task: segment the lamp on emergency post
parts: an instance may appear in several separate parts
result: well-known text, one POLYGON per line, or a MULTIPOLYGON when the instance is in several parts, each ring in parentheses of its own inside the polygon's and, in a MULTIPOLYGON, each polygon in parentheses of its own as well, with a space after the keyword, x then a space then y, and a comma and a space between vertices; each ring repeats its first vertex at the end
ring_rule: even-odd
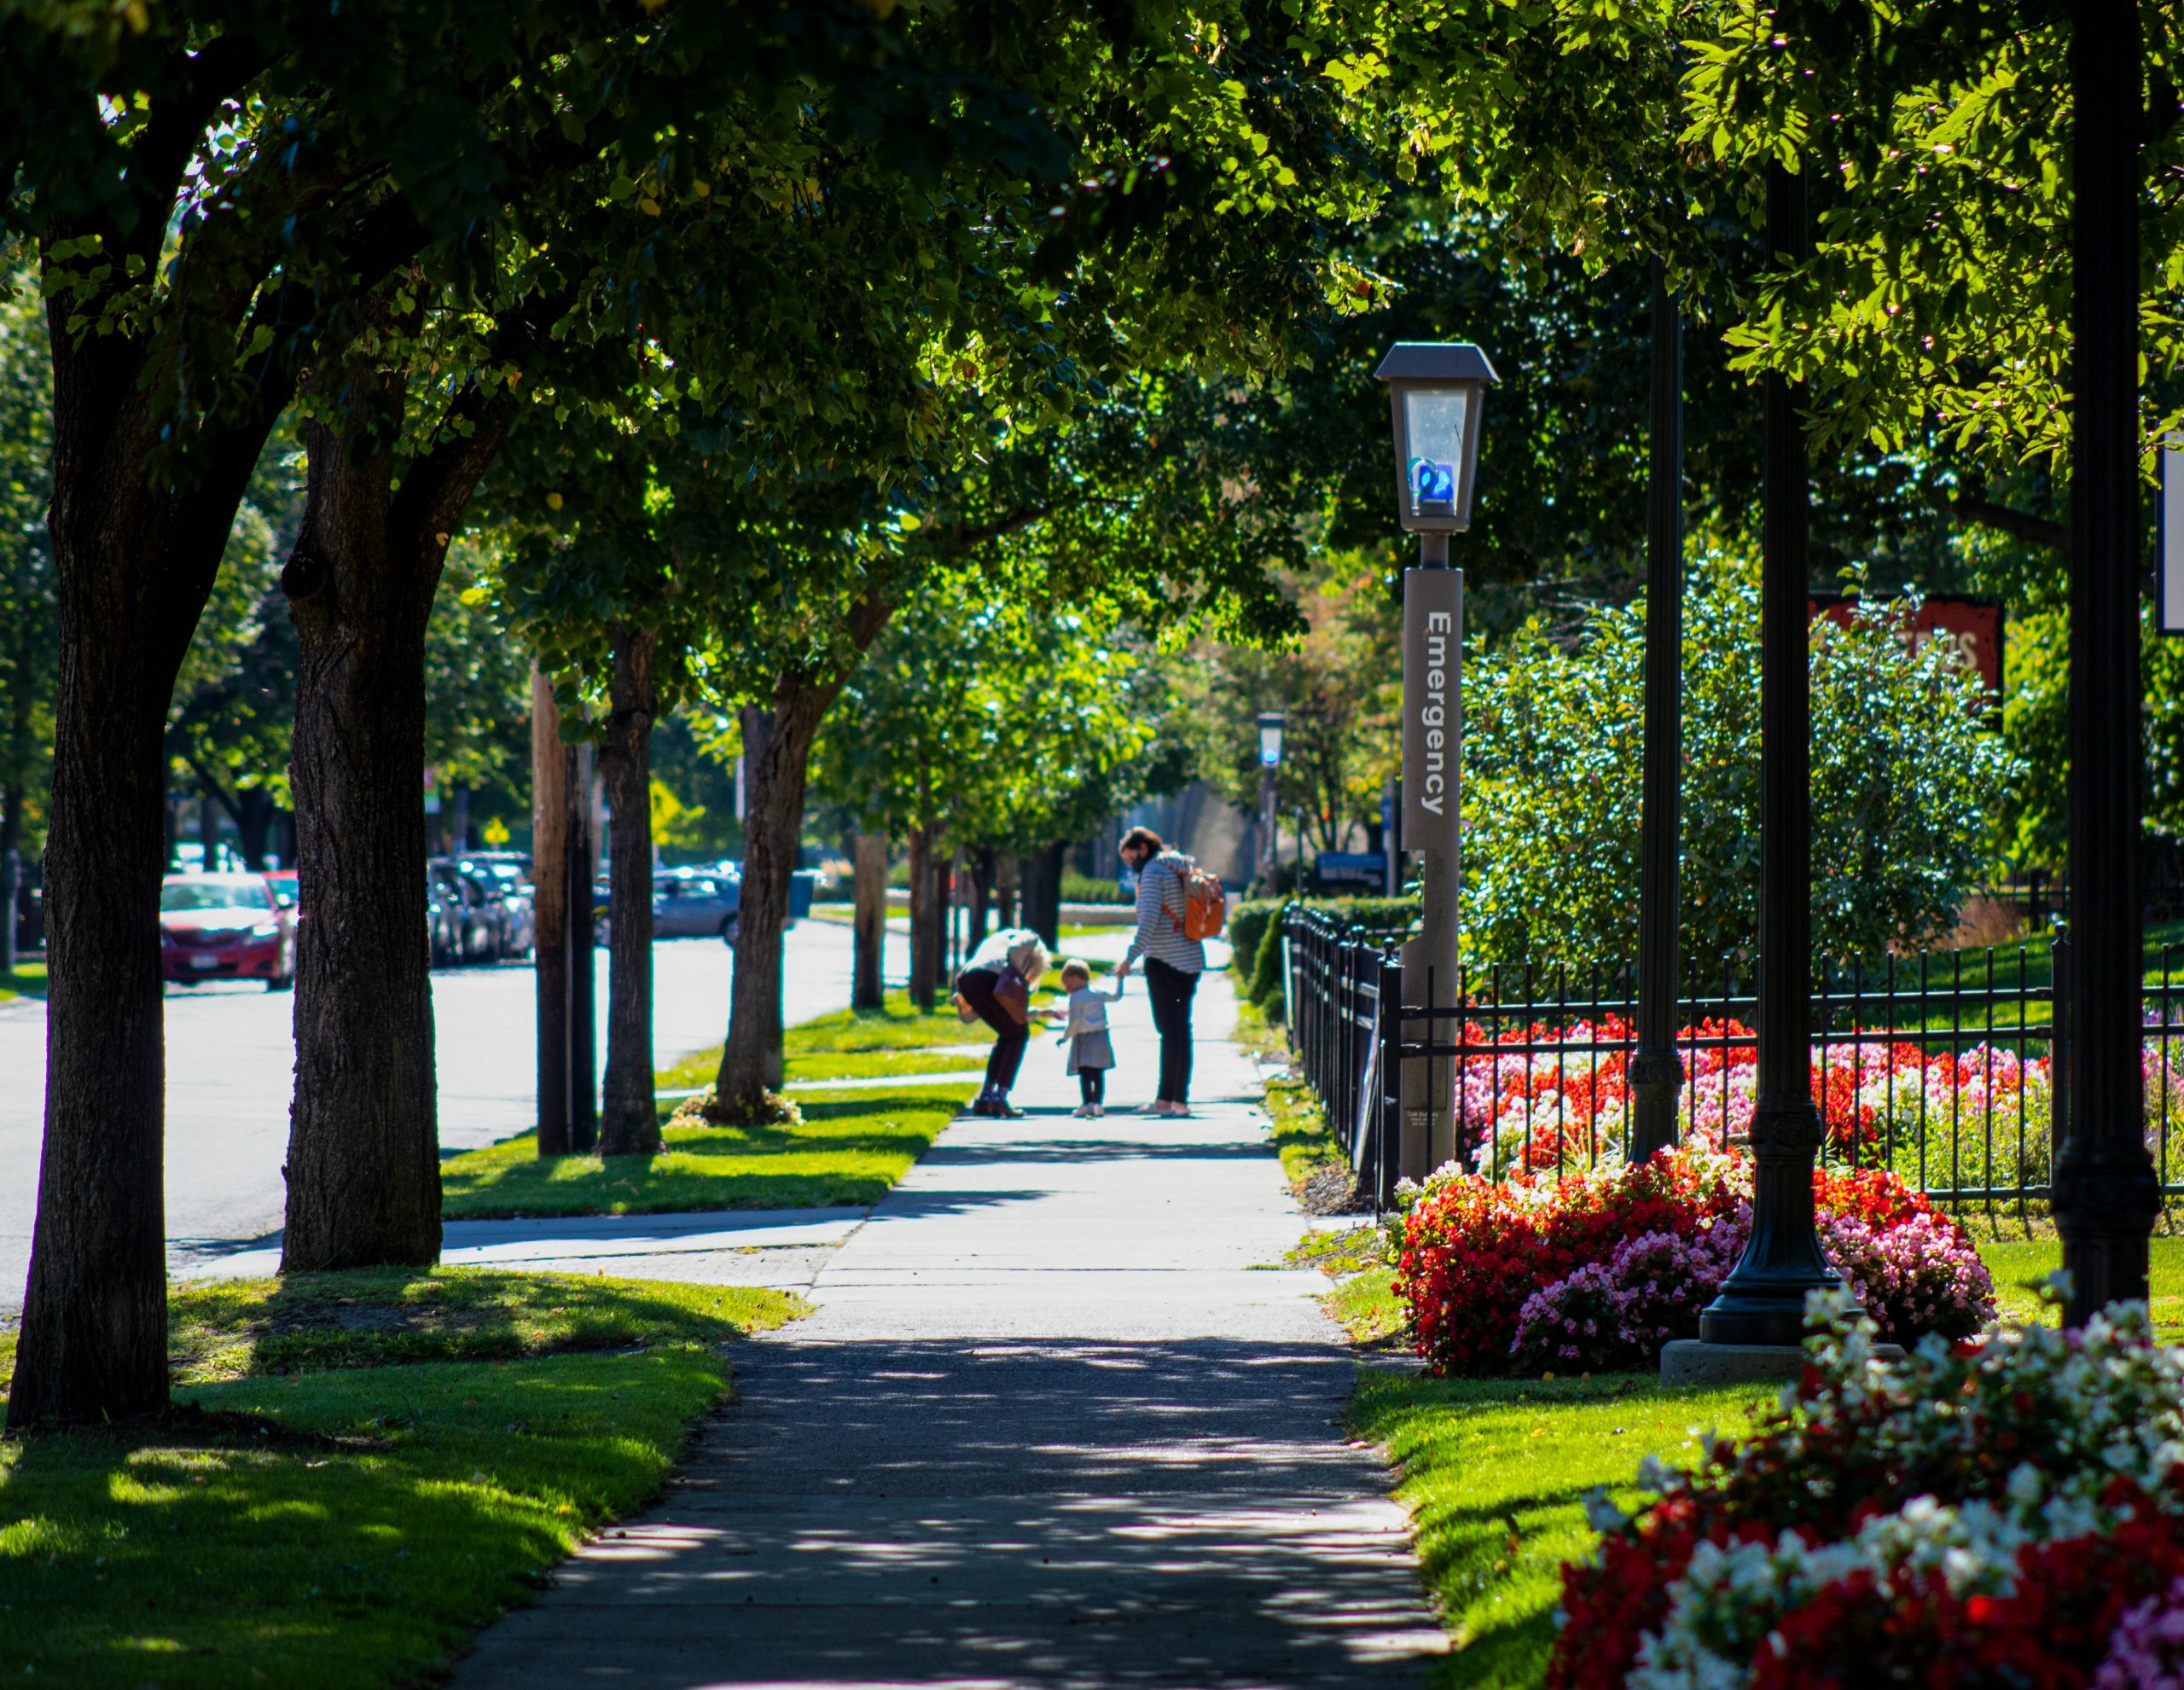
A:
POLYGON ((1266 892, 1275 891, 1278 862, 1278 837, 1275 806, 1276 774, 1281 760, 1286 716, 1280 711, 1266 711, 1258 715, 1261 774, 1260 802, 1262 835, 1261 878, 1266 892))
POLYGON ((1461 839, 1462 572, 1449 568, 1449 535, 1467 529, 1472 508, 1484 389, 1497 378, 1484 351, 1470 343, 1397 342, 1374 372, 1390 388, 1400 526, 1420 538, 1418 566, 1404 572, 1401 843, 1417 859, 1421 893, 1420 931, 1403 945, 1397 1082, 1399 1098, 1393 1170, 1418 1180, 1457 1156, 1454 1069, 1448 1057, 1461 996, 1458 933, 1461 839))
POLYGON ((1484 392, 1497 378, 1484 351, 1471 343, 1398 342, 1390 350, 1374 374, 1389 386, 1396 460, 1399 520, 1403 529, 1420 535, 1420 562, 1428 567, 1447 563, 1447 534, 1467 530, 1472 508, 1484 392))

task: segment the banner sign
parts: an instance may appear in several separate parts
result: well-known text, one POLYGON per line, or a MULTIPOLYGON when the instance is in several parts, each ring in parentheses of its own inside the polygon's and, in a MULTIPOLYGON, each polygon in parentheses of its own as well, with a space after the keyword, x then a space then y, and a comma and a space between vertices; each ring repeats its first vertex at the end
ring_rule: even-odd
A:
MULTIPOLYGON (((1898 631, 1907 648, 1914 653, 1936 639, 1953 648, 1959 662, 1978 675, 1983 691, 1998 701, 2003 684, 2004 611, 1999 602, 1960 595, 1935 595, 1926 599, 1914 615, 1906 615, 1898 631)), ((1826 617, 1843 625, 1851 625, 1859 601, 1855 596, 1814 596, 1809 604, 1810 618, 1826 617)))
POLYGON ((1463 578, 1460 570, 1412 568, 1404 575, 1403 783, 1403 845, 1406 851, 1433 853, 1454 864, 1459 833, 1461 704, 1460 678, 1463 578))

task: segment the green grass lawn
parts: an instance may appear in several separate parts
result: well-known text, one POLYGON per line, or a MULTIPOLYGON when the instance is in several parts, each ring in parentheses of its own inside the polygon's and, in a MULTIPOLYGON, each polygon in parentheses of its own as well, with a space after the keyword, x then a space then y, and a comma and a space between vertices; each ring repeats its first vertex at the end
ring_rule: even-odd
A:
POLYGON ((1437 1681, 1472 1690, 1528 1690, 1540 1683, 1553 1637, 1561 1562, 1589 1553, 1594 1540, 1581 1507, 1587 1490, 1602 1485, 1626 1508, 1638 1499, 1634 1476, 1648 1452, 1672 1461, 1696 1459, 1705 1430, 1732 1434, 1746 1427, 1752 1408, 1774 1402, 1772 1388, 1664 1391, 1653 1379, 1630 1375, 1542 1381, 1440 1380, 1367 1369, 1350 1413, 1353 1427, 1397 1461, 1403 1473, 1395 1495, 1413 1514, 1420 1557, 1452 1635, 1453 1653, 1436 1669, 1437 1681))
MULTIPOLYGON (((871 1078, 874 1085, 799 1097, 803 1123, 752 1128, 666 1124, 663 1153, 654 1158, 573 1156, 540 1160, 532 1133, 443 1160, 444 1215, 451 1219, 871 1204, 889 1190, 976 1091, 968 1081, 917 1087, 889 1083, 897 1076, 975 1069, 979 1058, 936 1053, 930 1047, 980 1042, 983 1026, 964 1025, 952 1010, 921 1015, 898 990, 879 1012, 840 1011, 791 1027, 784 1036, 787 1079, 871 1078)), ((656 1076, 665 1090, 708 1086, 717 1072, 718 1052, 708 1050, 686 1058, 656 1076)), ((663 1120, 673 1112, 674 1101, 661 1101, 663 1120)))
POLYGON ((1318 1170, 1329 1164, 1348 1167, 1348 1157, 1327 1129, 1322 1109, 1309 1084, 1301 1079, 1271 1079, 1265 1087, 1263 1102, 1271 1121, 1271 1135, 1286 1176, 1294 1188, 1300 1185, 1318 1170))
MULTIPOLYGON (((1440 1599, 1456 1646, 1439 1681, 1452 1687, 1536 1687, 1552 1641, 1560 1562, 1591 1548, 1580 1504, 1587 1489, 1605 1484, 1626 1508, 1638 1495, 1633 1481, 1641 1459, 1650 1452, 1671 1461, 1696 1455, 1695 1429, 1711 1426, 1729 1434, 1746 1425, 1749 1410, 1774 1400, 1772 1387, 1666 1393, 1652 1377, 1622 1375, 1552 1380, 1443 1380, 1367 1369, 1351 1415, 1360 1434, 1386 1449, 1403 1470, 1397 1496, 1412 1511, 1428 1580, 1440 1599)), ((1309 1234, 1287 1259, 1336 1275, 1327 1306, 1357 1343, 1368 1347, 1401 1347, 1403 1325, 1371 1227, 1309 1234)), ((2061 1263, 2054 1240, 1986 1240, 1980 1243, 2003 1317, 2024 1321, 2047 1317, 2031 1288, 2061 1263)), ((2152 1311, 2158 1333, 2171 1342, 2184 1340, 2184 1238, 2155 1238, 2152 1259, 2152 1311)))
POLYGON ((19 959, 11 973, 0 981, 0 1002, 6 1002, 18 997, 27 996, 43 999, 47 994, 48 974, 46 962, 31 961, 19 959))
MULTIPOLYGON (((1984 1240, 1978 1246, 1995 1284, 1999 1312, 2007 1319, 2029 1322, 2052 1318, 2030 1288, 2062 1266, 2060 1243, 2054 1240, 1984 1240)), ((2184 1238, 2156 1236, 2150 1242, 2150 1310, 2158 1335, 2169 1343, 2184 1342, 2184 1238)))
POLYGON ((663 1152, 655 1157, 567 1156, 543 1160, 537 1156, 535 1135, 526 1134, 442 1161, 443 1212, 447 1218, 628 1213, 869 1204, 878 1200, 915 1160, 974 1091, 969 1084, 890 1089, 883 1080, 869 1092, 862 1089, 800 1099, 803 1124, 744 1128, 705 1125, 666 1128, 663 1152))
MULTIPOLYGON (((523 1597, 590 1529, 644 1502, 662 1483, 696 1418, 723 1398, 729 1373, 723 1341, 794 1315, 799 1300, 768 1291, 455 1270, 331 1275, 177 1289, 169 1304, 177 1386, 172 1410, 142 1422, 0 1442, 0 1678, 102 1688, 307 1685, 326 1690, 421 1682, 472 1630, 523 1597)), ((0 1338, 0 1391, 12 1363, 12 1338, 0 1338)))

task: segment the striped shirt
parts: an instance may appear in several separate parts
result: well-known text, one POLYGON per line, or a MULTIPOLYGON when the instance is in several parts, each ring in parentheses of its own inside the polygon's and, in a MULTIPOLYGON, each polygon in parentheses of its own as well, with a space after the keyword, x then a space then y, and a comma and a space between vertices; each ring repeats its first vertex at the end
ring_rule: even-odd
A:
POLYGON ((1203 943, 1185 937, 1182 926, 1187 897, 1181 865, 1186 859, 1170 851, 1147 860, 1140 874, 1136 896, 1136 932, 1124 959, 1125 967, 1143 955, 1190 974, 1201 973, 1205 967, 1203 943))

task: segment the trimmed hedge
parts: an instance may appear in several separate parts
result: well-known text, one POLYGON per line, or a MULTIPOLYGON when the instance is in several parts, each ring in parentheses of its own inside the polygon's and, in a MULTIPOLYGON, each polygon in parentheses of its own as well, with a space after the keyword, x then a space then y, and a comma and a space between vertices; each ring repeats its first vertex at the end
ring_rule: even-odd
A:
MULTIPOLYGON (((1231 967, 1240 978, 1245 996, 1260 1007, 1272 1019, 1279 1019, 1282 998, 1281 956, 1279 915, 1294 899, 1253 899, 1239 903, 1229 914, 1228 926, 1234 950, 1231 967)), ((1414 897, 1359 897, 1301 899, 1305 907, 1377 932, 1406 927, 1415 920, 1420 908, 1414 897)))

